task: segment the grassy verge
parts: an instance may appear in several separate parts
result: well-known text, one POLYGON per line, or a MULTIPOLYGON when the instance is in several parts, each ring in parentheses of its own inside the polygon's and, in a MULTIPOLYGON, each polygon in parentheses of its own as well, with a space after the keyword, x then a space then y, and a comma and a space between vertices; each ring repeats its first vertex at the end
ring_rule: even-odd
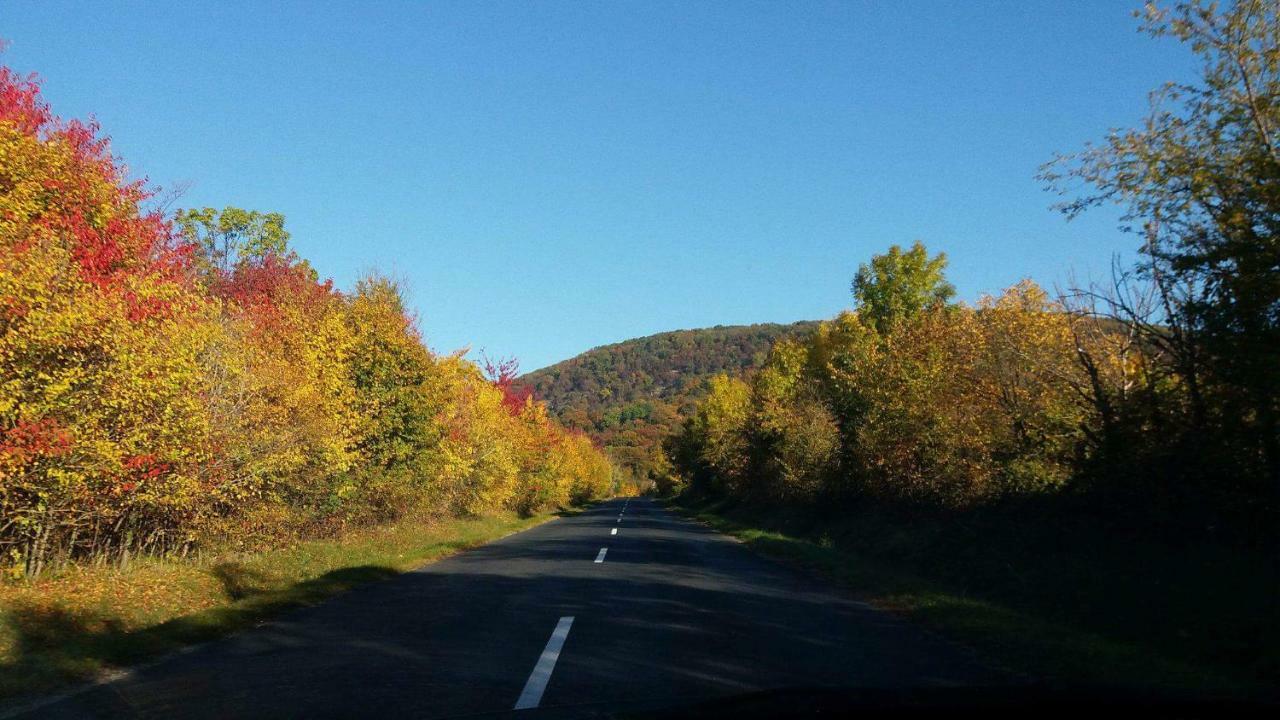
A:
POLYGON ((1172 548, 1148 543, 1098 540, 1097 532, 1074 533, 1051 522, 1026 526, 1006 520, 913 523, 869 513, 839 521, 820 521, 749 506, 680 499, 669 506, 736 537, 760 553, 813 570, 853 590, 873 604, 907 616, 973 648, 994 663, 1059 685, 1147 689, 1229 697, 1269 695, 1275 690, 1278 644, 1274 578, 1266 561, 1221 549, 1172 548))
POLYGON ((191 643, 216 638, 286 609, 311 604, 364 583, 386 578, 428 562, 550 519, 549 513, 525 519, 508 514, 472 519, 420 520, 354 532, 340 538, 301 542, 289 547, 260 553, 227 555, 196 562, 143 561, 123 570, 111 568, 74 568, 56 577, 25 583, 0 583, 0 697, 49 691, 69 682, 94 678, 106 670, 126 666, 191 643))

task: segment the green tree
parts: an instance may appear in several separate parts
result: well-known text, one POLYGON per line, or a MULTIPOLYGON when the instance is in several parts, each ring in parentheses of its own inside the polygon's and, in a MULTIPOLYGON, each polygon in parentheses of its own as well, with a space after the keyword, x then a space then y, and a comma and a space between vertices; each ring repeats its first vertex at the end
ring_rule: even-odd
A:
POLYGON ((245 260, 261 259, 269 255, 285 255, 290 234, 284 229, 285 217, 279 213, 267 213, 228 206, 221 211, 211 208, 178 210, 174 218, 181 236, 196 247, 202 269, 206 274, 219 273, 224 276, 245 260))
POLYGON ((874 327, 883 332, 900 320, 910 317, 927 308, 947 303, 955 294, 955 289, 945 278, 946 256, 942 253, 930 258, 924 245, 918 241, 907 251, 894 244, 886 254, 873 256, 871 263, 861 265, 852 283, 852 291, 860 312, 874 327))
POLYGON ((376 274, 370 274, 357 280, 356 291, 349 299, 347 321, 354 335, 354 345, 348 365, 351 381, 358 395, 361 424, 358 448, 365 460, 385 469, 411 465, 438 442, 439 429, 433 419, 440 411, 440 401, 433 389, 434 360, 421 341, 407 309, 400 289, 392 279, 376 274))

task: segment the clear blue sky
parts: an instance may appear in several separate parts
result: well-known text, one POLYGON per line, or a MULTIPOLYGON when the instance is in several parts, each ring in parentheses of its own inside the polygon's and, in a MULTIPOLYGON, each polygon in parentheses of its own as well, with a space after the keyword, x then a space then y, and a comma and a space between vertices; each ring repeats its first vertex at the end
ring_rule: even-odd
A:
POLYGON ((782 2, 114 3, 5 2, 0 0, 0 36, 12 43, 2 62, 43 76, 45 95, 63 117, 95 115, 133 171, 166 188, 189 180, 183 206, 236 206, 285 212, 297 251, 346 288, 362 270, 378 267, 405 279, 429 345, 442 352, 465 346, 517 357, 527 371, 608 342, 678 328, 829 317, 850 304, 848 285, 859 263, 892 244, 920 240, 951 257, 951 277, 966 300, 1029 277, 1050 286, 1074 273, 1104 275, 1111 256, 1132 246, 1109 212, 1066 223, 1033 175, 1050 156, 1142 118, 1148 90, 1196 70, 1184 48, 1136 33, 1135 2, 782 2))

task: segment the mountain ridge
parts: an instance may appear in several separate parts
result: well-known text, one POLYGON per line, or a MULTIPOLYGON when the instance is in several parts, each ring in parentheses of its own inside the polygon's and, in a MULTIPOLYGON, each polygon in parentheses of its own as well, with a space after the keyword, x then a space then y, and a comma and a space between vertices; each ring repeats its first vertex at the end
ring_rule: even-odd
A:
POLYGON ((643 479, 654 465, 662 438, 675 429, 705 393, 706 380, 719 373, 744 374, 759 366, 776 340, 805 336, 818 326, 818 321, 799 321, 791 323, 764 323, 672 330, 594 347, 571 358, 522 375, 516 382, 547 403, 548 409, 563 425, 586 432, 604 446, 622 471, 643 479))

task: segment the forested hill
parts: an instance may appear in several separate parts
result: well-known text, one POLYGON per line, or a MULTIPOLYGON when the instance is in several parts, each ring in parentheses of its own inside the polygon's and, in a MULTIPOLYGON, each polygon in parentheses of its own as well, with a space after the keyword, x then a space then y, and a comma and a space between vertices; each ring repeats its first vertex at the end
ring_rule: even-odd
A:
POLYGON ((519 381, 534 392, 564 424, 587 432, 608 447, 618 466, 643 474, 647 469, 662 437, 679 425, 683 414, 692 409, 705 393, 706 379, 723 372, 738 374, 761 363, 774 342, 782 338, 808 335, 818 323, 807 321, 790 324, 759 324, 667 332, 592 349, 566 361, 524 375, 519 381))

